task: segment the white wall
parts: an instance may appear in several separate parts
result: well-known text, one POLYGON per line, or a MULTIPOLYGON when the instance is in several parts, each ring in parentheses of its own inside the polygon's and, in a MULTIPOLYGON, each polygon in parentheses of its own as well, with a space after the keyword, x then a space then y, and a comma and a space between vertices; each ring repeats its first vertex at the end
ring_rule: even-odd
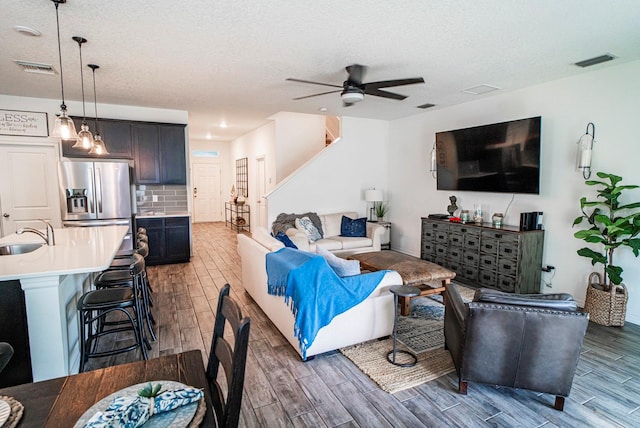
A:
MULTIPOLYGON (((456 194, 460 208, 473 209, 474 203, 483 203, 487 222, 492 212, 504 212, 512 195, 487 193, 438 191, 429 171, 429 160, 435 132, 540 115, 542 119, 542 131, 540 195, 517 195, 506 216, 506 224, 518 225, 520 211, 544 211, 545 241, 543 263, 556 266, 555 276, 543 272, 543 280, 553 283, 551 287, 543 287, 542 292, 569 292, 580 302, 584 301, 588 273, 593 270, 589 261, 575 253, 584 243, 573 237, 572 221, 580 214, 579 203, 580 196, 595 196, 593 189, 585 185, 581 174, 575 170, 576 142, 584 132, 588 122, 595 122, 596 132, 592 179, 598 170, 622 175, 626 184, 640 184, 638 121, 640 113, 640 60, 508 93, 485 97, 472 102, 437 110, 391 122, 388 155, 389 186, 392 190, 390 220, 393 224, 392 241, 394 249, 419 256, 420 250, 420 217, 433 213, 445 213, 449 195, 456 194)), ((616 254, 616 260, 624 269, 623 277, 630 294, 627 321, 640 324, 640 259, 636 259, 627 248, 616 254)), ((640 201, 640 191, 633 191, 632 201, 640 201)))
POLYGON ((387 190, 387 162, 385 158, 389 123, 385 121, 347 117, 342 117, 342 138, 329 146, 285 180, 268 196, 269 204, 269 225, 273 222, 279 213, 299 213, 313 211, 321 214, 344 211, 357 211, 362 216, 367 216, 367 206, 364 200, 364 190, 375 188, 387 190))
POLYGON ((316 115, 286 112, 281 112, 271 117, 275 121, 276 129, 276 182, 280 182, 325 147, 325 117, 321 115, 316 115))

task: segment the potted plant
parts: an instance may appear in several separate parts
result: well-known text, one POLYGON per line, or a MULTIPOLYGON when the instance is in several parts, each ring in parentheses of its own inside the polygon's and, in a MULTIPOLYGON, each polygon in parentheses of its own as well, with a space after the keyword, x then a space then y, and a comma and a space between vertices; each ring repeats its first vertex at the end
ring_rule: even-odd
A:
POLYGON ((385 217, 389 210, 389 206, 383 202, 375 202, 374 205, 374 212, 378 221, 384 221, 384 217, 385 217))
POLYGON ((586 196, 580 199, 581 215, 574 220, 573 226, 586 223, 588 228, 575 232, 574 236, 590 244, 597 244, 596 247, 583 247, 577 251, 578 255, 591 259, 592 265, 601 264, 603 268, 601 273, 590 274, 585 303, 585 310, 590 313, 591 320, 602 325, 613 326, 623 326, 626 312, 627 292, 622 276, 623 268, 614 264, 614 252, 621 247, 629 247, 637 258, 640 252, 640 238, 636 238, 640 233, 640 202, 621 204, 619 200, 625 190, 637 189, 638 185, 621 185, 622 177, 598 171, 597 176, 604 181, 586 180, 586 185, 599 187, 596 200, 587 200, 586 196))

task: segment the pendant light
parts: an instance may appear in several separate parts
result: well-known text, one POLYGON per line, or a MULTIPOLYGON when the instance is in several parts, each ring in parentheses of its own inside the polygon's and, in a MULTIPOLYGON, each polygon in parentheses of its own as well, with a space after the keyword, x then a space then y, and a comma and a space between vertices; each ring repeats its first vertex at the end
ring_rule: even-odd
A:
POLYGON ((73 122, 69 117, 67 113, 67 106, 65 105, 64 94, 63 72, 61 52, 60 31, 58 8, 59 4, 66 3, 66 0, 51 0, 55 5, 56 13, 57 35, 61 85, 62 101, 60 106, 60 110, 55 121, 53 132, 53 137, 63 140, 75 140, 77 137, 75 126, 73 122))
POLYGON ((94 144, 94 140, 93 136, 89 130, 86 119, 85 100, 82 56, 82 45, 88 41, 84 37, 74 36, 73 40, 77 42, 79 47, 80 67, 83 110, 83 119, 80 132, 78 134, 76 142, 73 146, 73 148, 79 148, 87 150, 91 149, 94 144))
POLYGON ((88 64, 88 67, 92 69, 93 79, 94 98, 95 116, 95 128, 94 143, 89 153, 90 154, 105 155, 109 154, 99 132, 97 121, 98 116, 97 111, 97 100, 95 78, 95 71, 100 67, 95 64, 88 64))

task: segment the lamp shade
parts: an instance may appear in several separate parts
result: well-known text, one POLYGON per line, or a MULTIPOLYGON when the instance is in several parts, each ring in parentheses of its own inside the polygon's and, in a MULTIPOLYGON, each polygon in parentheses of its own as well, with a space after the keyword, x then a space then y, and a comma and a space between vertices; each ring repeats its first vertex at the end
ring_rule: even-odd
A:
POLYGON ((365 200, 368 202, 380 202, 384 200, 383 191, 381 190, 375 189, 365 190, 365 200))

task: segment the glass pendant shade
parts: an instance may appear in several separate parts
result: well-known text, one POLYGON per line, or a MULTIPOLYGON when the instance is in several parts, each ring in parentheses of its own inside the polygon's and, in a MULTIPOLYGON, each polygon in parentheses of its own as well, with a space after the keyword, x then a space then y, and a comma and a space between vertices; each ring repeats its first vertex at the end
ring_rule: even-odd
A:
POLYGON ((94 137, 94 143, 89 152, 89 154, 104 155, 108 155, 109 153, 107 150, 105 145, 99 133, 96 130, 96 133, 94 137))
POLYGON ((72 119, 68 115, 64 104, 61 109, 56 118, 53 131, 53 137, 58 138, 62 140, 73 140, 77 138, 77 132, 74 124, 72 119))
POLYGON ((88 150, 92 148, 94 144, 94 139, 92 134, 89 130, 88 124, 84 121, 81 125, 81 130, 82 131, 78 132, 76 143, 71 147, 75 148, 79 148, 88 150))

